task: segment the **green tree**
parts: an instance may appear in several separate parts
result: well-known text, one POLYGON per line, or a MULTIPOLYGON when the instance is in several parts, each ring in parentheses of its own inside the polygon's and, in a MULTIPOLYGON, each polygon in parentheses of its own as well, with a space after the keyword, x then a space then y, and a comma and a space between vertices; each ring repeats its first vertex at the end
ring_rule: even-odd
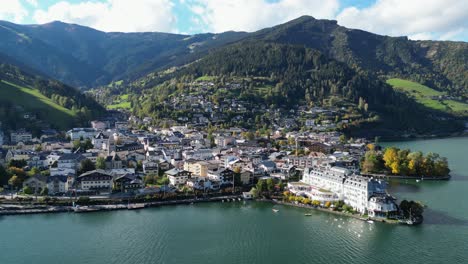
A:
POLYGON ((28 174, 31 176, 33 176, 41 173, 41 172, 37 167, 33 167, 29 172, 28 174))
POLYGON ((96 161, 96 168, 99 169, 105 169, 106 167, 105 159, 102 157, 98 157, 96 161))
POLYGON ((382 163, 382 159, 380 155, 375 151, 367 151, 365 154, 364 160, 362 163, 362 168, 363 172, 368 173, 376 173, 380 172, 382 163))
POLYGON ((33 189, 28 186, 26 186, 23 190, 24 193, 28 195, 30 195, 34 193, 33 189))
POLYGON ((262 179, 258 181, 256 185, 256 188, 258 196, 260 196, 264 194, 267 190, 267 185, 265 180, 262 179))
POLYGON ((266 186, 269 193, 271 193, 274 191, 275 183, 274 185, 274 180, 272 178, 268 178, 266 181, 266 186))
POLYGON ((91 160, 87 159, 85 159, 81 161, 80 166, 80 172, 81 174, 89 171, 95 170, 96 168, 94 164, 91 160))
POLYGON ((20 178, 16 175, 14 175, 8 180, 8 184, 9 184, 14 187, 17 188, 21 186, 22 182, 20 178))

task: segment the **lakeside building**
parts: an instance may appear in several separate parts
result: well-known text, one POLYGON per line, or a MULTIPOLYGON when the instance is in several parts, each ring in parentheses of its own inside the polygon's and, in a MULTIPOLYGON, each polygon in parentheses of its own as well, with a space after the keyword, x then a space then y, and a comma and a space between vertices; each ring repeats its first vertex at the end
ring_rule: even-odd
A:
POLYGON ((105 171, 103 170, 98 169, 91 171, 87 172, 80 175, 77 180, 80 188, 82 190, 92 190, 105 191, 110 192, 113 182, 113 176, 105 171))
POLYGON ((305 168, 302 180, 297 183, 289 183, 288 187, 292 193, 302 196, 306 196, 312 199, 322 202, 343 200, 345 204, 350 206, 359 213, 363 214, 367 213, 371 216, 387 216, 397 211, 394 199, 386 193, 386 185, 385 181, 369 178, 359 175, 353 174, 350 170, 339 167, 324 166, 320 167, 305 168))

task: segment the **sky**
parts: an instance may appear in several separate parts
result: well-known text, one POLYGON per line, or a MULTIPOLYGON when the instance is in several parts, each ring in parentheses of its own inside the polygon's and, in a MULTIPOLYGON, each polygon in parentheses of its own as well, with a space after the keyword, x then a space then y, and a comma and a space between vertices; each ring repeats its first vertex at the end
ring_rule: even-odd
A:
POLYGON ((310 15, 318 19, 335 19, 341 26, 360 29, 383 35, 398 36, 407 36, 411 39, 420 40, 420 39, 468 41, 468 0, 58 0, 0 0, 0 19, 22 24, 42 24, 57 20, 69 23, 74 23, 91 27, 104 31, 136 32, 151 31, 191 34, 206 32, 218 33, 231 30, 250 32, 283 23, 303 15, 310 15))

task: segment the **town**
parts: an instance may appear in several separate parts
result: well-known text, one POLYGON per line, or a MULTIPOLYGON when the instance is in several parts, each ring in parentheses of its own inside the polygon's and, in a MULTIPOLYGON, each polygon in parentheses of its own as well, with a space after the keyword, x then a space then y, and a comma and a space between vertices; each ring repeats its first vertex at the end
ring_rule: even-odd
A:
POLYGON ((123 119, 114 116, 97 121, 92 121, 88 128, 73 128, 63 134, 53 129, 43 130, 39 139, 26 130, 11 131, 9 139, 0 133, 1 155, 0 163, 4 168, 2 178, 9 171, 11 176, 3 187, 4 202, 14 200, 25 201, 75 198, 74 202, 82 202, 92 197, 96 199, 103 198, 120 200, 141 197, 157 199, 169 199, 190 194, 195 197, 200 197, 242 194, 245 199, 266 197, 283 199, 284 201, 349 212, 363 216, 386 219, 390 217, 400 218, 396 198, 386 193, 386 181, 360 175, 360 162, 370 143, 364 139, 347 139, 339 132, 286 132, 276 131, 267 137, 257 136, 242 128, 212 129, 208 131, 188 124, 162 128, 152 128, 148 131, 131 129, 143 121, 133 116, 123 119))

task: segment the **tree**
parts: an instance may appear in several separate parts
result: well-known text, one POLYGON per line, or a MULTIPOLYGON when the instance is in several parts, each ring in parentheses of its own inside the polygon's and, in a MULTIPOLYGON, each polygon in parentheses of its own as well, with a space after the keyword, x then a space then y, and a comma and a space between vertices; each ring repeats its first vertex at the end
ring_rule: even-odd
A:
POLYGON ((48 194, 48 188, 46 187, 44 187, 41 192, 40 195, 43 196, 47 196, 48 194))
POLYGON ((81 146, 81 141, 79 140, 74 140, 73 143, 73 149, 76 150, 80 148, 81 146))
POLYGON ((376 173, 380 171, 382 162, 380 155, 377 152, 373 151, 367 151, 365 154, 364 160, 362 163, 362 170, 366 173, 376 173))
POLYGON ((261 179, 261 180, 258 181, 256 185, 256 189, 259 196, 263 194, 263 193, 267 191, 267 186, 266 181, 261 179))
POLYGON ((11 159, 8 164, 8 167, 11 167, 22 168, 26 166, 27 166, 27 162, 24 160, 17 160, 11 159))
POLYGON ((418 151, 419 152, 413 152, 409 153, 407 157, 408 161, 408 174, 411 175, 420 175, 422 171, 422 169, 424 158, 422 152, 418 151))
POLYGON ((84 143, 85 144, 82 144, 83 149, 86 150, 93 148, 93 146, 92 141, 88 138, 87 138, 84 143))
POLYGON ((21 186, 22 182, 20 178, 16 175, 14 175, 8 180, 8 184, 9 184, 14 187, 17 188, 21 186))
POLYGON ((272 178, 268 178, 266 181, 266 183, 267 189, 269 193, 272 193, 274 190, 275 185, 274 182, 272 178))
POLYGON ((105 159, 102 157, 98 157, 96 161, 96 168, 99 169, 104 169, 106 168, 105 159))
POLYGON ((385 149, 385 152, 383 156, 383 159, 385 163, 385 166, 391 170, 391 173, 396 174, 397 174, 401 171, 399 170, 398 153, 398 149, 394 147, 390 147, 390 148, 385 149))
POLYGON ((24 193, 28 195, 30 195, 34 193, 33 189, 28 186, 26 186, 23 190, 24 193))
POLYGON ((28 174, 31 176, 33 176, 41 173, 41 172, 37 167, 33 167, 29 172, 28 174))
POLYGON ((345 135, 343 133, 341 136, 340 134, 339 141, 340 139, 340 143, 345 144, 347 143, 347 139, 345 135))
POLYGON ((8 180, 9 176, 7 171, 4 167, 0 165, 0 186, 2 186, 8 183, 8 180))
POLYGON ((90 171, 95 170, 96 168, 94 164, 91 160, 87 159, 83 159, 80 164, 81 166, 80 173, 84 173, 90 171))

